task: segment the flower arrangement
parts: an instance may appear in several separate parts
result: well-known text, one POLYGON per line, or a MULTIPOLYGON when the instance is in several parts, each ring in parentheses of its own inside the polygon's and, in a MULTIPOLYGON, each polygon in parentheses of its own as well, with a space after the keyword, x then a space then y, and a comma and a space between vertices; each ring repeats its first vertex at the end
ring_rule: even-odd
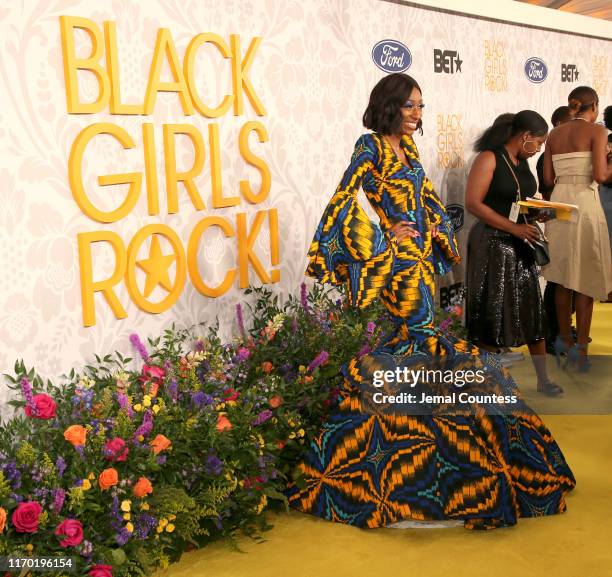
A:
POLYGON ((463 320, 465 293, 465 287, 463 287, 450 299, 450 303, 444 308, 437 308, 435 315, 435 324, 440 331, 450 333, 459 338, 463 339, 467 339, 467 332, 464 325, 463 320))
POLYGON ((147 575, 179 559, 184 551, 204 546, 213 539, 231 538, 239 531, 257 538, 268 526, 263 513, 266 508, 286 506, 283 490, 310 434, 316 430, 341 393, 341 364, 355 354, 372 349, 386 327, 379 307, 363 311, 346 308, 318 285, 309 292, 304 285, 299 298, 291 296, 284 302, 265 289, 249 289, 251 329, 246 329, 243 306, 238 305, 236 317, 238 337, 231 343, 221 343, 215 326, 180 330, 174 327, 144 344, 136 334, 129 337, 138 357, 133 359, 118 352, 94 359, 81 373, 71 370, 61 385, 44 380, 19 360, 7 381, 18 397, 11 402, 16 412, 10 420, 0 423, 0 555, 74 557, 77 574, 98 577, 147 575))

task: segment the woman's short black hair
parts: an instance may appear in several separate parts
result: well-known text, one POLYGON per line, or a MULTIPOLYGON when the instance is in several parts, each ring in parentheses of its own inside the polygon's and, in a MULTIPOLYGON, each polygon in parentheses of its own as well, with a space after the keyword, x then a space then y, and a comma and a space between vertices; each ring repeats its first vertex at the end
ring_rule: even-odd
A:
POLYGON ((474 149, 476 152, 491 151, 497 149, 505 144, 514 136, 522 132, 528 132, 535 136, 545 136, 548 132, 548 126, 544 118, 537 112, 530 110, 524 110, 514 114, 508 114, 500 115, 490 127, 485 130, 475 142, 474 149))
MULTIPOLYGON (((393 73, 382 78, 375 86, 370 95, 369 103, 363 116, 363 123, 366 128, 381 134, 397 134, 400 130, 402 121, 401 108, 409 98, 412 91, 415 88, 422 92, 419 85, 411 76, 400 73, 393 73)), ((416 127, 422 132, 422 123, 420 119, 416 127)))

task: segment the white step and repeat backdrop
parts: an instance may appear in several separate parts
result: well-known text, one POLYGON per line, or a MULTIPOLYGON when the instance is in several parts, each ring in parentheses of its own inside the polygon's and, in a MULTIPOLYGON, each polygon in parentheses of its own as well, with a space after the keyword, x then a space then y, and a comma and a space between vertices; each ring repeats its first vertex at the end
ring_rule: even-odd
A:
MULTIPOLYGON (((281 293, 295 292, 302 281, 306 250, 320 215, 349 160, 371 88, 388 70, 403 68, 420 82, 426 104, 423 136, 416 136, 424 165, 456 221, 463 243, 470 221, 463 213, 464 186, 474 137, 500 113, 530 108, 548 117, 575 85, 588 84, 597 88, 604 106, 612 103, 610 42, 373 0, 262 0, 32 1, 0 3, 0 191, 0 367, 7 372, 18 357, 53 379, 95 354, 129 349, 128 335, 155 336, 174 321, 181 327, 218 317, 227 336, 234 328, 234 309, 248 283, 265 283, 281 293)), ((442 302, 464 277, 462 265, 442 286, 442 302)))

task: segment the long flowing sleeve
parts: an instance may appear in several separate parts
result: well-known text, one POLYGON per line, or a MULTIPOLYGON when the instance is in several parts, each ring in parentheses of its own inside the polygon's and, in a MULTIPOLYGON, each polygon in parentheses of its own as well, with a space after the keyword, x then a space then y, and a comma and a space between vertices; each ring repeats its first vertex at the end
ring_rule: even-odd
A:
POLYGON ((379 225, 371 221, 357 201, 357 195, 364 179, 369 172, 376 170, 377 148, 372 135, 366 133, 357 142, 349 166, 335 192, 328 204, 319 223, 308 253, 309 263, 305 274, 315 278, 324 283, 339 285, 346 284, 348 300, 352 306, 365 307, 373 301, 388 282, 392 272, 394 255, 396 250, 396 241, 383 233, 379 225))

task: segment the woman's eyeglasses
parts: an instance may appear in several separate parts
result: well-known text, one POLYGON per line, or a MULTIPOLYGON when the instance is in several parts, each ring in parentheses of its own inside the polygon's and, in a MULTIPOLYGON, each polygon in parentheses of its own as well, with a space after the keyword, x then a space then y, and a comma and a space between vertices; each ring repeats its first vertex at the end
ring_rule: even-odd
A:
POLYGON ((415 106, 415 105, 412 101, 408 100, 400 107, 410 110, 414 109, 415 107, 419 109, 419 110, 423 110, 425 108, 425 104, 421 103, 415 106))

